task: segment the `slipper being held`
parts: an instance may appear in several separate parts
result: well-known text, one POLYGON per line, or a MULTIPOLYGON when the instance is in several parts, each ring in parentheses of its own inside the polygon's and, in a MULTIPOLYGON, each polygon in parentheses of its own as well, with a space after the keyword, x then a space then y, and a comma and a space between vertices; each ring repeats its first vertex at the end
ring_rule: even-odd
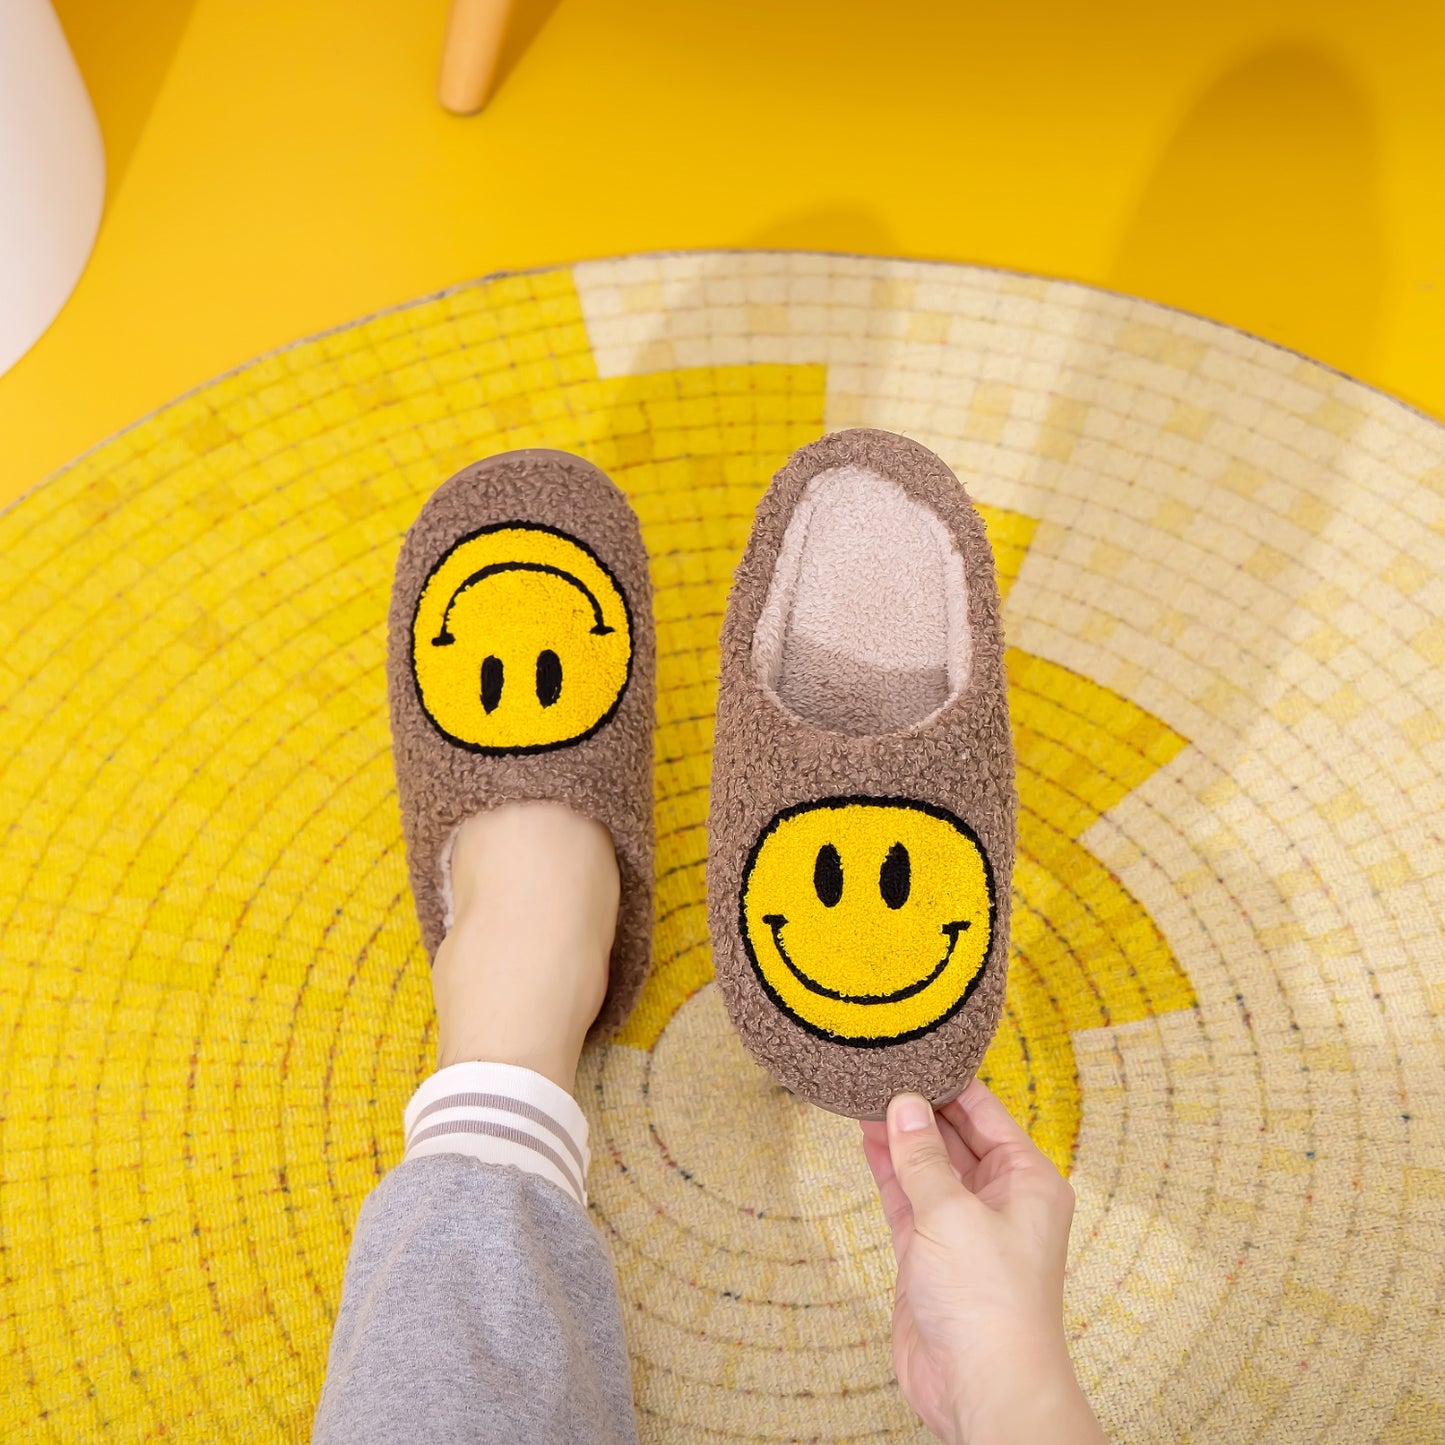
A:
POLYGON ((717 981, 735 1027, 753 1056, 791 1091, 839 1114, 879 1119, 893 1094, 912 1090, 939 1104, 957 1095, 974 1076, 998 1025, 1004 1003, 1017 803, 994 562, 981 519, 952 471, 926 447, 886 432, 861 429, 832 434, 796 453, 774 478, 760 504, 724 617, 709 830, 708 897, 717 981))

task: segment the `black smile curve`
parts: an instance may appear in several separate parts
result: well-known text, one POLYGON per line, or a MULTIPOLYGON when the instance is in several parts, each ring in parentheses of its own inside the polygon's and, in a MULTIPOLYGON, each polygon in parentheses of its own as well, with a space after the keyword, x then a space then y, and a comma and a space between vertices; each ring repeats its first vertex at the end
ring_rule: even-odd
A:
POLYGON ((879 995, 851 995, 828 988, 807 976, 792 961, 782 943, 781 932, 788 920, 783 914, 767 914, 761 920, 770 927, 778 954, 794 977, 808 990, 823 997, 835 1000, 868 1005, 899 1002, 918 994, 939 977, 949 962, 956 946, 959 935, 970 927, 971 920, 952 921, 941 926, 941 931, 950 941, 942 959, 927 976, 892 993, 879 995))
POLYGON ((590 629, 593 635, 607 635, 613 632, 613 628, 604 623, 601 605, 597 598, 583 582, 570 572, 549 564, 520 561, 489 564, 469 576, 456 588, 444 611, 439 632, 432 640, 432 646, 448 646, 455 642, 455 636, 448 631, 448 621, 451 609, 464 591, 491 576, 508 571, 525 571, 541 573, 558 577, 581 592, 590 604, 594 614, 594 626, 590 629))

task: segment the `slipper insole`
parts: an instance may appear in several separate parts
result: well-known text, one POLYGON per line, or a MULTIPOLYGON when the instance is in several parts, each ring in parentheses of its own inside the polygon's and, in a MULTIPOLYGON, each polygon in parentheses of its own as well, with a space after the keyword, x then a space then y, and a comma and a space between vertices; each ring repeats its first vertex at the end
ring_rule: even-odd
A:
POLYGON ((754 640, 753 661, 761 680, 792 713, 829 730, 857 736, 901 731, 924 721, 964 688, 970 660, 966 582, 962 561, 940 519, 897 485, 863 467, 843 466, 815 476, 790 519, 754 640))

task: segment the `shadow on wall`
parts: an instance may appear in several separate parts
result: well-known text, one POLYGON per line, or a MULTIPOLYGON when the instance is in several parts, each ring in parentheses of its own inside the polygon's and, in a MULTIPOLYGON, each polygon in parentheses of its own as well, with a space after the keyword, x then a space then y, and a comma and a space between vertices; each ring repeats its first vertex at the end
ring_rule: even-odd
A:
POLYGON ((881 217, 863 205, 841 202, 785 216, 763 227, 745 241, 745 247, 766 250, 814 250, 876 256, 892 256, 896 248, 895 239, 881 217))
POLYGON ((123 4, 96 3, 92 0, 54 0, 54 5, 96 111, 106 148, 107 202, 115 196, 194 9, 195 0, 128 0, 123 4))
POLYGON ((561 0, 512 0, 494 86, 493 94, 502 87, 559 5, 561 0))
POLYGON ((1197 103, 1168 146, 1142 198, 1105 283, 1110 287, 1223 321, 1306 353, 1353 375, 1369 371, 1378 318, 1385 262, 1378 196, 1376 142, 1370 105, 1350 77, 1331 56, 1306 46, 1288 46, 1260 54, 1226 73, 1197 103))

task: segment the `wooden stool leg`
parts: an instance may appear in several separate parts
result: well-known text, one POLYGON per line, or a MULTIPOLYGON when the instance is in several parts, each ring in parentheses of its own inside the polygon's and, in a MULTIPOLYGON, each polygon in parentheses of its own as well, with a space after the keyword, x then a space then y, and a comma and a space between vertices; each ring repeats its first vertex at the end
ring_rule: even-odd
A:
POLYGON ((438 88, 438 97, 442 106, 455 114, 466 115, 480 111, 490 97, 505 35, 512 0, 452 0, 438 88))

